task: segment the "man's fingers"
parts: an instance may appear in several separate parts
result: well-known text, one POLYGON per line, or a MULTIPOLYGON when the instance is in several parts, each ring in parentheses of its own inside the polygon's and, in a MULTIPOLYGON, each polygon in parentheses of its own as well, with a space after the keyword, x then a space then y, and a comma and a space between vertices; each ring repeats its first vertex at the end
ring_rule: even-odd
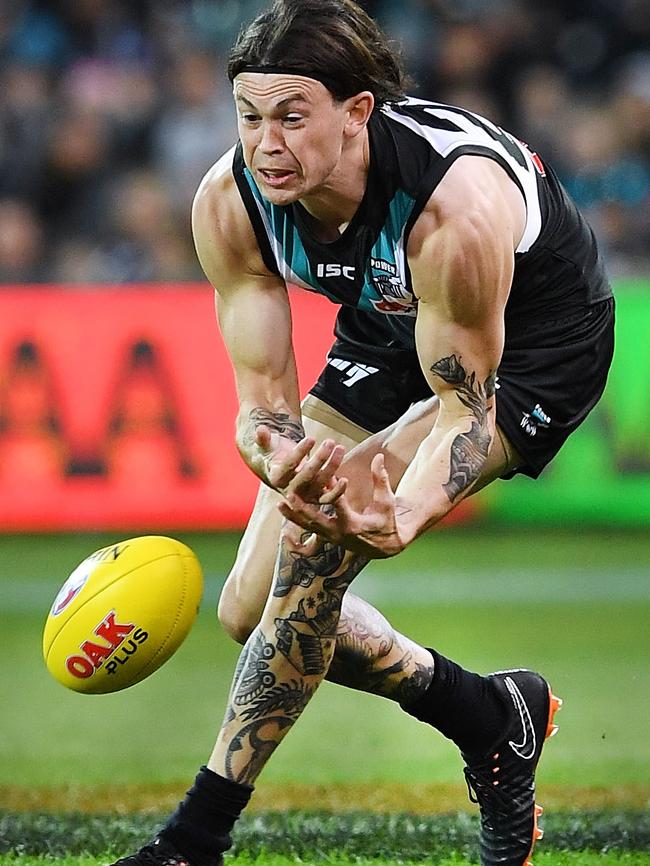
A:
POLYGON ((340 467, 343 460, 346 454, 346 450, 343 445, 337 444, 333 449, 328 459, 322 468, 332 475, 336 473, 340 467))
POLYGON ((371 463, 371 472, 373 483, 375 501, 385 504, 392 504, 394 500, 394 493, 391 486, 389 474, 386 468, 384 454, 380 451, 373 459, 371 463))
POLYGON ((324 440, 305 464, 302 468, 302 473, 306 479, 314 479, 318 477, 332 476, 339 467, 345 453, 345 447, 335 444, 334 440, 324 440))
POLYGON ((316 500, 336 483, 336 473, 339 468, 346 453, 344 446, 337 445, 334 440, 325 440, 298 468, 290 485, 291 490, 298 492, 308 500, 316 500))
POLYGON ((281 457, 275 457, 271 448, 267 449, 269 456, 267 460, 269 479, 274 486, 283 488, 291 482, 314 446, 315 440, 311 437, 305 437, 294 445, 281 457))
POLYGON ((298 442, 292 452, 290 453, 289 460, 290 465, 295 469, 300 466, 300 465, 310 453, 315 444, 315 439, 312 437, 305 437, 299 442, 298 442))
POLYGON ((271 437, 272 435, 270 429, 264 425, 259 425, 255 431, 255 441, 258 447, 263 451, 269 451, 271 447, 271 437))
POLYGON ((312 476, 311 483, 311 487, 317 494, 328 489, 337 482, 336 474, 341 465, 346 452, 344 447, 340 445, 335 445, 328 457, 324 451, 313 468, 315 470, 312 476))
POLYGON ((285 498, 278 503, 278 508, 283 517, 303 528, 315 532, 323 528, 319 520, 329 520, 318 509, 318 507, 312 508, 309 503, 305 503, 301 500, 292 502, 292 498, 285 498))
POLYGON ((287 493, 278 505, 279 512, 286 518, 304 528, 330 539, 340 533, 338 525, 341 519, 346 520, 350 510, 344 495, 344 491, 347 480, 342 478, 341 483, 334 492, 336 499, 331 503, 322 503, 329 506, 331 510, 324 510, 320 504, 306 501, 299 495, 294 493, 287 493))
POLYGON ((328 490, 319 497, 319 504, 324 505, 332 504, 338 501, 341 496, 343 496, 347 489, 348 481, 346 478, 338 478, 335 482, 328 490))

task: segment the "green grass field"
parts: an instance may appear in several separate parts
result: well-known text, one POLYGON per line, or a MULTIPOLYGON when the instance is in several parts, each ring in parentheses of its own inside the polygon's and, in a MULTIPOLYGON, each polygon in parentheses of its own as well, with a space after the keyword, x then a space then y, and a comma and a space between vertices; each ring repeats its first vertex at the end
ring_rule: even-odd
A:
MULTIPOLYGON (((231 857, 228 861, 229 866, 292 866, 297 863, 308 864, 318 862, 319 866, 387 866, 421 866, 421 861, 380 858, 358 858, 350 859, 347 855, 327 854, 317 860, 300 860, 280 855, 270 855, 266 852, 258 856, 252 857, 246 854, 231 857)), ((640 853, 607 854, 583 851, 577 852, 554 852, 535 855, 535 866, 647 866, 648 856, 640 853)), ((0 857, 1 866, 14 866, 18 863, 22 866, 51 866, 52 860, 46 857, 0 857)), ((106 862, 106 858, 96 858, 85 856, 65 857, 57 860, 57 866, 103 866, 106 862)), ((463 857, 453 856, 435 860, 436 866, 473 866, 473 862, 463 857)))
MULTIPOLYGON (((447 529, 431 534, 396 559, 374 564, 359 578, 355 591, 377 604, 397 628, 479 672, 525 665, 542 670, 565 701, 558 737, 548 743, 538 775, 539 800, 547 807, 545 841, 535 853, 535 864, 650 864, 650 742, 648 735, 650 712, 650 538, 645 534, 569 532, 537 533, 447 529)), ((45 853, 71 864, 102 862, 103 851, 122 854, 120 821, 148 820, 142 838, 176 801, 208 754, 220 722, 238 649, 221 631, 212 615, 219 588, 234 554, 235 536, 178 534, 197 551, 206 571, 206 594, 196 626, 175 657, 149 680, 114 696, 83 696, 68 692, 48 677, 40 653, 42 625, 57 588, 81 559, 116 536, 0 536, 0 609, 3 716, 0 739, 0 866, 19 860, 25 866, 45 853), (84 837, 89 821, 102 821, 102 850, 72 843, 84 837), (67 849, 46 847, 57 826, 66 828, 67 849), (66 822, 74 812, 76 832, 66 822)), ((263 774, 229 864, 280 866, 290 863, 432 863, 461 866, 473 861, 474 813, 469 816, 459 756, 452 745, 384 700, 324 684, 263 774), (319 818, 308 849, 293 848, 288 823, 295 809, 344 815, 353 808, 382 823, 373 829, 352 826, 329 838, 319 818), (390 843, 390 826, 403 814, 418 815, 425 841, 414 848, 403 833, 390 843), (271 814, 280 822, 277 845, 263 850, 250 833, 271 814), (452 823, 448 832, 427 824, 429 812, 452 823), (383 840, 380 851, 364 847, 366 838, 383 840), (340 847, 347 834, 356 845, 340 847)), ((304 813, 298 820, 297 839, 317 820, 304 813)))

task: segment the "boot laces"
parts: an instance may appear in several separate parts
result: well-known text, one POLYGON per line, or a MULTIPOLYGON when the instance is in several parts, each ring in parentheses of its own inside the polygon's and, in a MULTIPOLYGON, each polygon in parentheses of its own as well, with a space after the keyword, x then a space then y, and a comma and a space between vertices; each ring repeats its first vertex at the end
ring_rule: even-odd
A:
POLYGON ((468 793, 468 797, 471 802, 483 807, 500 811, 504 811, 508 801, 507 799, 499 789, 498 782, 495 778, 492 772, 488 770, 472 769, 465 767, 464 772, 468 793))
POLYGON ((182 855, 163 845, 161 839, 156 839, 144 846, 137 854, 117 861, 113 866, 131 866, 136 862, 141 866, 190 866, 189 861, 182 855))

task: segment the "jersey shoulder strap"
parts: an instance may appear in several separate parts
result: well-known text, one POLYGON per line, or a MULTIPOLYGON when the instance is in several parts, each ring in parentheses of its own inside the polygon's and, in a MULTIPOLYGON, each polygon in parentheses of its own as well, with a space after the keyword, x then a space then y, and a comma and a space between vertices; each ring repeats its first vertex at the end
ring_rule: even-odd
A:
POLYGON ((422 207, 454 161, 462 155, 476 155, 493 159, 503 168, 518 187, 525 201, 527 213, 526 226, 516 253, 526 252, 539 236, 542 226, 542 209, 540 199, 539 179, 544 177, 544 170, 540 161, 525 144, 489 120, 462 108, 409 97, 405 102, 383 107, 381 111, 388 121, 406 128, 428 144, 432 151, 432 157, 427 173, 422 179, 420 202, 422 207))
POLYGON ((241 141, 233 148, 232 167, 233 175, 248 215, 265 265, 271 273, 282 276, 277 263, 272 244, 272 240, 275 236, 269 223, 273 218, 273 210, 270 204, 263 199, 244 162, 241 141))

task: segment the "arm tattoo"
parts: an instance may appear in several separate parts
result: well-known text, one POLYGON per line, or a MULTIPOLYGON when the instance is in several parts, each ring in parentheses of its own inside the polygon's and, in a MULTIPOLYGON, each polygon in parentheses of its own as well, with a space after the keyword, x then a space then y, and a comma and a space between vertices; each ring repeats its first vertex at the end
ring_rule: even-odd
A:
POLYGON ((430 369, 433 373, 453 386, 459 400, 474 416, 470 430, 457 436, 451 446, 449 481, 442 486, 451 503, 479 477, 489 450, 491 439, 488 427, 488 402, 495 394, 495 373, 491 372, 483 384, 477 381, 475 371, 468 374, 455 354, 438 360, 430 369))
POLYGON ((271 431, 299 443, 305 436, 303 425, 299 420, 292 419, 288 413, 278 412, 272 412, 261 407, 257 407, 249 412, 249 420, 250 426, 245 438, 246 445, 252 445, 254 441, 254 433, 257 427, 261 425, 267 426, 271 431))

